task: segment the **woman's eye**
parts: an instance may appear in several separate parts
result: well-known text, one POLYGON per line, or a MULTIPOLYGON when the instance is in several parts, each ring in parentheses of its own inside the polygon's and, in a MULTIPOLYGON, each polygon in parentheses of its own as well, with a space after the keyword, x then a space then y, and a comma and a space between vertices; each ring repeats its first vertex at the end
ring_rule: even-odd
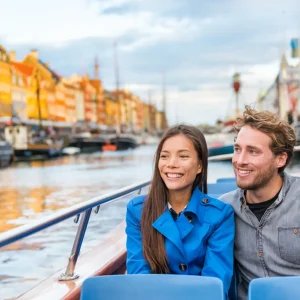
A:
POLYGON ((182 158, 188 158, 190 156, 184 155, 179 156, 182 158))

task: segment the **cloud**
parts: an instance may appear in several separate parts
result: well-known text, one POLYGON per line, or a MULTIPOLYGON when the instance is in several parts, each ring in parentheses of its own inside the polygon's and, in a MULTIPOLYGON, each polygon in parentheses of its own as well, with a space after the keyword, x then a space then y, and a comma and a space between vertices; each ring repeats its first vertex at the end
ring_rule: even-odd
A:
POLYGON ((251 103, 256 100, 259 91, 268 87, 273 81, 277 73, 282 52, 289 54, 289 39, 299 35, 299 23, 300 7, 297 0, 252 1, 222 0, 207 1, 197 0, 147 0, 42 0, 29 0, 25 1, 11 0, 5 3, 5 11, 0 20, 0 41, 8 50, 15 49, 19 58, 23 57, 31 48, 39 48, 41 58, 49 62, 53 68, 63 75, 68 76, 73 73, 92 73, 94 59, 97 55, 100 63, 100 75, 106 88, 113 88, 115 83, 114 66, 114 50, 113 45, 117 40, 120 77, 121 86, 131 89, 147 101, 150 90, 154 101, 161 108, 162 73, 165 73, 168 105, 168 116, 171 124, 185 118, 196 124, 203 122, 212 123, 218 118, 223 117, 234 103, 231 81, 234 72, 240 72, 242 81, 241 103, 251 103))

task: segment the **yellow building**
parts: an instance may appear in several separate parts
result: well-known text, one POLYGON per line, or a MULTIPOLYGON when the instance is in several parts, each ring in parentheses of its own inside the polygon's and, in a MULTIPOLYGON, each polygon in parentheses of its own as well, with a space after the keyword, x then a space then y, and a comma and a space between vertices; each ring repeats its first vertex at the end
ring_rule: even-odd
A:
POLYGON ((75 124, 77 120, 76 109, 76 101, 75 94, 76 90, 74 86, 72 84, 64 83, 63 82, 64 86, 65 94, 64 99, 65 97, 66 116, 66 122, 73 125, 74 124, 75 124))
POLYGON ((142 102, 143 116, 143 121, 142 119, 143 129, 146 130, 148 132, 150 131, 151 119, 150 110, 151 108, 149 104, 143 103, 142 102))
POLYGON ((118 121, 119 109, 118 104, 115 95, 111 92, 105 91, 104 94, 105 105, 106 123, 107 126, 114 127, 119 126, 119 119, 118 121))
POLYGON ((4 48, 0 45, 0 117, 4 117, 11 116, 12 114, 12 107, 11 88, 11 75, 10 62, 8 54, 4 48))
MULTIPOLYGON (((47 64, 45 64, 39 60, 38 54, 38 50, 33 50, 23 59, 23 63, 36 69, 35 76, 35 85, 33 89, 31 89, 31 96, 28 102, 31 103, 39 102, 41 114, 41 119, 55 120, 55 85, 56 83, 52 73, 49 69, 47 64)), ((37 113, 35 116, 39 114, 37 113)))

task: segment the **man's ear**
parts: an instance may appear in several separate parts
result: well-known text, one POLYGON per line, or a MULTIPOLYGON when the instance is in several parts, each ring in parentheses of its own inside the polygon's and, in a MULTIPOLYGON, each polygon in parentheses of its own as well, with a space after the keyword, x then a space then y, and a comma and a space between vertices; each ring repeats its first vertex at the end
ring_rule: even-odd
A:
POLYGON ((280 168, 284 166, 285 166, 286 162, 288 158, 288 156, 286 152, 284 152, 278 155, 277 156, 277 167, 280 168))

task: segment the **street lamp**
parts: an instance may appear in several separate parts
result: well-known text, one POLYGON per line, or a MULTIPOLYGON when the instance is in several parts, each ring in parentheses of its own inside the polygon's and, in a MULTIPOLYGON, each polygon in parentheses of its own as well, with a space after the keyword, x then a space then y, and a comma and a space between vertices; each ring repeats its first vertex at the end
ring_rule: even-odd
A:
POLYGON ((234 91, 236 95, 236 118, 238 117, 239 113, 238 101, 240 88, 241 86, 240 78, 240 74, 239 73, 235 73, 233 76, 233 84, 232 84, 234 91))

